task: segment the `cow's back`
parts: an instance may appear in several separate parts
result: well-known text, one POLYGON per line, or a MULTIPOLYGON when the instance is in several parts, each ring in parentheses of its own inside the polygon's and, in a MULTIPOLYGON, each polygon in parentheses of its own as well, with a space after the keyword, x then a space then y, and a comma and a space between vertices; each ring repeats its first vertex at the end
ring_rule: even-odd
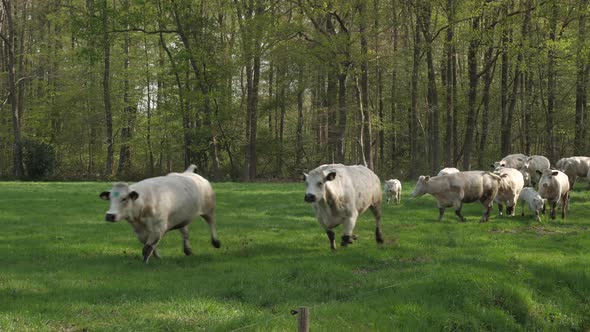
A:
POLYGON ((168 174, 170 175, 147 179, 132 185, 131 189, 138 192, 143 204, 147 217, 150 213, 156 216, 165 217, 172 224, 192 219, 196 216, 206 213, 203 210, 205 196, 195 181, 190 178, 179 173, 168 174))

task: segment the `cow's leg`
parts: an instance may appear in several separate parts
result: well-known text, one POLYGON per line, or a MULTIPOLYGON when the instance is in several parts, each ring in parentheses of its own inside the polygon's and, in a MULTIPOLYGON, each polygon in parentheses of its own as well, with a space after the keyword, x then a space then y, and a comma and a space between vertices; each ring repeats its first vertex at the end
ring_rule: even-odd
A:
POLYGON ((556 208, 557 202, 551 202, 550 215, 550 216, 553 221, 556 217, 556 210, 555 212, 556 208))
POLYGON ((461 201, 457 201, 459 202, 455 202, 454 201, 453 206, 455 210, 455 213, 459 219, 460 222, 465 222, 466 220, 462 214, 461 215, 462 203, 461 201))
POLYGON ((218 238, 216 230, 215 214, 216 213, 212 212, 210 214, 202 215, 203 219, 208 223, 210 230, 211 238, 211 242, 214 248, 220 248, 220 242, 218 238))
POLYGON ((545 214, 546 212, 546 207, 545 200, 543 200, 542 212, 542 214, 545 214))
MULTIPOLYGON (((525 207, 525 201, 522 201, 521 206, 521 217, 525 215, 524 213, 525 207)), ((529 204, 529 208, 530 210, 530 206, 529 204)))
POLYGON ((563 201, 561 215, 563 220, 565 220, 566 216, 566 211, 569 206, 569 192, 564 195, 563 196, 563 201))
MULTIPOLYGON (((354 211, 353 211, 350 217, 348 217, 344 220, 343 225, 344 229, 343 234, 341 240, 341 246, 346 246, 353 243, 351 238, 357 220, 358 214, 358 212, 354 211)), ((379 222, 380 224, 380 220, 379 218, 379 222)))
POLYGON ((178 229, 181 234, 183 239, 183 252, 188 256, 192 254, 192 249, 189 240, 189 233, 188 224, 183 227, 178 229))
POLYGON ((330 244, 330 246, 332 250, 336 250, 335 241, 335 233, 330 229, 326 229, 326 233, 328 237, 330 244))
POLYGON ((438 221, 440 222, 442 221, 445 210, 445 208, 443 207, 439 207, 439 216, 438 221))
POLYGON ((157 232, 153 232, 149 234, 142 250, 143 259, 144 263, 148 262, 149 258, 154 252, 161 238, 161 233, 157 232))
POLYGON ((399 191, 397 194, 397 203, 399 206, 401 199, 401 194, 399 191))
POLYGON ((503 206, 499 201, 498 203, 498 207, 499 215, 502 216, 503 214, 503 206))
POLYGON ((370 206, 370 209, 373 214, 375 218, 376 226, 375 235, 377 244, 378 243, 384 243, 383 239, 381 227, 381 207, 379 203, 378 205, 374 205, 370 206))
POLYGON ((153 250, 153 254, 152 254, 155 258, 160 259, 161 259, 161 257, 157 248, 158 247, 154 247, 153 250))

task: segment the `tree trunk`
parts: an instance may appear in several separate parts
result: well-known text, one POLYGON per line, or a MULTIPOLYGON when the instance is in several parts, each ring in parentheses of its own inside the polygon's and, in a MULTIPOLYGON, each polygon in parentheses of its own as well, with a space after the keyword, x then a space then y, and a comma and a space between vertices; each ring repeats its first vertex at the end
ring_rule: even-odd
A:
POLYGON ((344 163, 345 145, 344 143, 347 118, 346 105, 346 85, 347 73, 345 68, 343 68, 341 73, 338 74, 338 84, 339 88, 338 99, 338 121, 336 137, 337 139, 336 146, 336 150, 335 163, 344 163))
POLYGON ((303 149, 303 108, 305 87, 304 82, 304 65, 299 63, 299 68, 297 94, 297 106, 298 114, 297 118, 296 141, 296 150, 295 163, 296 167, 300 167, 302 165, 303 149))
POLYGON ((363 127, 363 157, 367 162, 367 167, 374 170, 373 160, 372 137, 371 114, 369 107, 368 67, 368 40, 366 32, 367 26, 367 21, 364 1, 360 1, 358 7, 359 13, 361 17, 359 25, 361 57, 361 84, 360 89, 361 95, 360 97, 363 115, 361 126, 363 127))
POLYGON ((413 180, 417 178, 419 165, 418 164, 418 148, 417 143, 419 134, 418 133, 418 104, 417 100, 418 96, 418 85, 419 65, 421 48, 420 47, 420 17, 419 13, 416 17, 416 24, 414 34, 413 57, 413 64, 411 78, 411 105, 409 111, 409 130, 408 134, 409 138, 410 152, 409 177, 413 180))
POLYGON ((553 1, 551 9, 551 14, 549 22, 549 37, 551 41, 551 45, 548 51, 548 79, 547 84, 548 90, 546 120, 546 157, 553 162, 555 159, 554 132, 554 113, 556 89, 556 75, 555 64, 556 52, 553 45, 556 41, 557 20, 558 12, 557 3, 553 1))
POLYGON ((9 79, 9 90, 8 101, 11 105, 12 124, 13 134, 13 144, 14 148, 13 157, 13 175, 17 178, 21 178, 24 174, 21 134, 21 120, 17 103, 17 94, 16 53, 16 46, 15 44, 17 40, 14 22, 14 18, 16 15, 12 13, 13 5, 11 0, 3 0, 7 30, 7 35, 2 35, 7 55, 8 53, 7 66, 9 79))
POLYGON ((446 61, 445 76, 446 80, 445 84, 446 88, 446 111, 445 128, 444 151, 444 156, 445 166, 448 167, 454 166, 452 153, 453 141, 453 115, 455 106, 453 102, 453 94, 452 81, 453 71, 452 69, 454 65, 453 60, 453 46, 454 24, 452 23, 454 20, 454 11, 453 0, 447 0, 446 8, 447 10, 447 19, 449 23, 446 33, 445 47, 446 55, 446 61))
POLYGON ((587 90, 586 92, 588 81, 587 72, 588 60, 583 54, 584 47, 586 43, 586 13, 588 2, 588 0, 579 0, 578 35, 576 70, 576 95, 575 128, 574 151, 574 155, 584 155, 586 152, 585 142, 584 138, 588 119, 585 118, 586 110, 587 90))
POLYGON ((383 70, 380 61, 380 38, 381 36, 379 32, 380 27, 379 18, 379 0, 374 0, 374 28, 373 26, 375 41, 375 53, 378 56, 376 64, 376 95, 378 112, 379 122, 379 130, 378 134, 379 148, 379 158, 378 171, 383 174, 385 163, 385 157, 384 153, 385 149, 385 121, 383 95, 383 81, 382 72, 383 70))
MULTIPOLYGON (((121 130, 121 142, 117 174, 120 176, 131 169, 131 151, 130 140, 132 136, 132 119, 134 115, 134 107, 131 103, 129 93, 129 65, 130 59, 129 55, 130 39, 129 31, 124 33, 124 63, 123 70, 124 68, 123 77, 123 100, 124 104, 123 113, 123 126, 121 130)), ((127 0, 124 3, 125 12, 128 12, 129 5, 129 1, 127 0)), ((127 29, 129 26, 127 23, 127 29)))
POLYGON ((102 23, 104 64, 103 79, 103 96, 105 113, 106 133, 107 152, 105 170, 105 176, 109 177, 113 173, 114 155, 113 128, 113 121, 111 105, 110 78, 110 43, 108 29, 108 8, 107 1, 103 0, 102 5, 102 23))
MULTIPOLYGON (((485 165, 486 148, 488 143, 487 139, 489 132, 490 110, 490 92, 493 76, 493 72, 491 69, 487 69, 483 76, 483 82, 484 86, 482 96, 482 101, 483 107, 481 123, 481 133, 479 145, 478 158, 478 166, 480 170, 487 169, 485 165)), ((491 66, 494 48, 492 44, 486 51, 484 57, 484 64, 486 67, 491 66)))
MULTIPOLYGON (((477 68, 477 54, 479 43, 478 36, 472 36, 469 44, 468 53, 468 70, 469 82, 468 105, 468 110, 465 131, 465 138, 463 152, 463 170, 466 171, 471 169, 471 155, 473 147, 474 135, 477 118, 476 100, 477 94, 478 77, 477 68)), ((475 33, 479 28, 479 18, 474 18, 472 21, 472 33, 475 33)))
POLYGON ((422 30, 425 40, 428 83, 428 89, 427 98, 429 109, 428 113, 429 117, 429 152, 429 170, 431 174, 436 174, 440 166, 440 156, 439 125, 438 95, 436 85, 436 76, 433 62, 432 47, 432 38, 430 28, 431 7, 427 2, 423 2, 421 7, 422 17, 422 30))

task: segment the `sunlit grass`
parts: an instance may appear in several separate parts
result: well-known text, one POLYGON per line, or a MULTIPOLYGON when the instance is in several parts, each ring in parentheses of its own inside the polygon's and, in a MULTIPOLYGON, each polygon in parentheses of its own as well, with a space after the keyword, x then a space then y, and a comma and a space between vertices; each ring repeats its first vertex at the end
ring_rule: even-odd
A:
POLYGON ((218 230, 222 249, 211 248, 206 223, 197 219, 190 227, 194 256, 183 256, 180 235, 176 232, 169 233, 160 244, 161 260, 152 259, 146 266, 140 260, 141 247, 126 222, 112 224, 102 221, 108 204, 98 199, 98 193, 110 187, 109 183, 0 183, 0 331, 50 330, 55 331, 159 331, 230 330, 254 324, 246 330, 295 330, 297 321, 288 312, 300 306, 311 306, 311 325, 313 330, 466 330, 588 330, 590 326, 590 194, 584 183, 575 189, 567 221, 550 221, 545 215, 541 225, 529 217, 500 218, 495 210, 489 223, 478 224, 483 209, 480 204, 465 205, 464 211, 468 223, 458 223, 452 210, 448 210, 442 223, 437 222, 438 212, 431 196, 409 199, 413 184, 405 182, 401 205, 384 206, 383 232, 386 243, 378 246, 374 240, 374 222, 369 212, 357 224, 358 241, 349 247, 331 253, 325 234, 315 219, 310 206, 303 202, 304 184, 214 184, 218 199, 218 230))

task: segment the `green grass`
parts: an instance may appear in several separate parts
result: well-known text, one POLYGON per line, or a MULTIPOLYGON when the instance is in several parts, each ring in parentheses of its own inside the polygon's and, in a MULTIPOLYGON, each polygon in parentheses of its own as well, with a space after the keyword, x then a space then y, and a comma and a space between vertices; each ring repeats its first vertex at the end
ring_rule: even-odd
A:
POLYGON ((431 196, 409 199, 413 185, 405 182, 401 205, 384 207, 383 231, 385 243, 378 246, 374 240, 374 220, 368 211, 357 224, 358 242, 332 253, 325 234, 313 216, 311 207, 303 202, 304 184, 214 184, 218 199, 218 229, 222 249, 211 248, 206 224, 200 219, 191 224, 191 239, 194 256, 183 256, 180 233, 169 233, 160 244, 161 260, 151 259, 147 266, 140 261, 141 247, 127 222, 113 224, 102 221, 108 204, 98 199, 98 193, 111 187, 106 183, 0 183, 0 331, 50 330, 55 331, 158 331, 231 330, 255 324, 244 330, 269 331, 296 330, 296 318, 288 313, 299 306, 311 306, 311 326, 314 331, 362 330, 453 331, 496 330, 582 331, 590 329, 590 195, 584 184, 575 189, 567 221, 549 221, 545 215, 541 226, 529 217, 500 218, 495 210, 489 224, 478 223, 483 208, 478 204, 469 204, 463 209, 468 223, 458 223, 452 210, 448 210, 443 222, 437 223, 438 211, 431 196))

